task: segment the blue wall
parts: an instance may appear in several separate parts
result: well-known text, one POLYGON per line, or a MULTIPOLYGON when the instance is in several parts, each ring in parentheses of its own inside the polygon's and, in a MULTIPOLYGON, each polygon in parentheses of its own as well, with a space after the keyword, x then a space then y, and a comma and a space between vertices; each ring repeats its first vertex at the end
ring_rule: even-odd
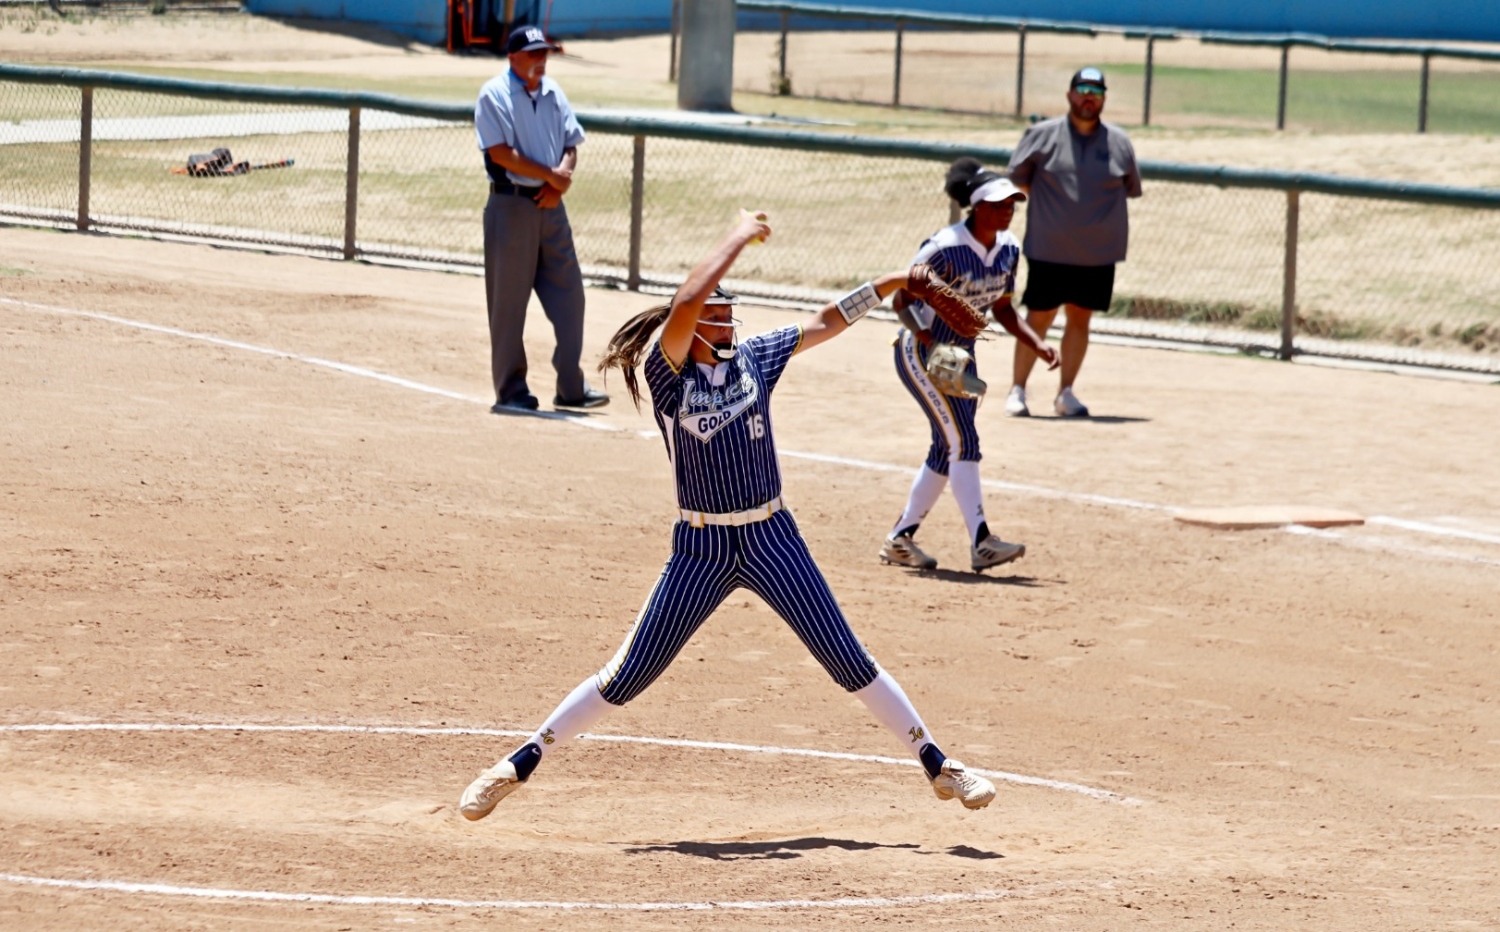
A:
MULTIPOLYGON (((1339 37, 1488 41, 1500 42, 1500 0, 846 0, 850 5, 894 9, 914 9, 1125 25, 1143 25, 1200 30, 1227 30, 1257 32, 1307 32, 1339 37)), ((256 14, 354 20, 382 26, 435 45, 446 41, 446 0, 247 0, 247 9, 256 14)), ((671 0, 553 0, 551 30, 562 38, 606 33, 659 32, 669 28, 671 0)), ((743 16, 743 26, 763 26, 775 21, 774 17, 743 16)))
MULTIPOLYGON (((382 27, 432 45, 443 45, 447 39, 447 0, 246 0, 244 7, 253 14, 270 16, 357 21, 382 27)), ((634 0, 619 0, 624 5, 634 0)))

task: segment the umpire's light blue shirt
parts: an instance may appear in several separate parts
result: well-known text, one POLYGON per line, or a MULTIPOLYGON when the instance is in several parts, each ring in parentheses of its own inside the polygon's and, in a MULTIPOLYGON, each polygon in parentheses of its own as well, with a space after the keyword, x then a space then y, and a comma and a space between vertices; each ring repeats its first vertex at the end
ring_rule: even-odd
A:
POLYGON ((535 162, 551 167, 560 164, 565 148, 578 146, 586 137, 562 89, 549 77, 543 76, 535 100, 528 92, 523 81, 508 69, 482 86, 475 108, 475 124, 479 147, 484 154, 485 165, 491 179, 531 187, 542 185, 543 179, 510 172, 493 162, 486 150, 502 143, 535 162))

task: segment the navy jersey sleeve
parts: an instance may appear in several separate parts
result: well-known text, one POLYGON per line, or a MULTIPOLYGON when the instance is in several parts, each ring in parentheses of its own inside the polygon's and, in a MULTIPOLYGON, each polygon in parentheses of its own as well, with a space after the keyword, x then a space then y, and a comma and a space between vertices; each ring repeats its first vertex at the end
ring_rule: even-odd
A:
POLYGON ((749 338, 740 349, 752 355, 768 389, 774 389, 790 358, 801 345, 803 334, 802 325, 793 325, 749 338))
POLYGON ((646 381, 650 391, 653 408, 658 411, 669 415, 679 407, 682 384, 681 369, 675 369, 665 356, 658 340, 652 343, 647 353, 643 366, 646 381))

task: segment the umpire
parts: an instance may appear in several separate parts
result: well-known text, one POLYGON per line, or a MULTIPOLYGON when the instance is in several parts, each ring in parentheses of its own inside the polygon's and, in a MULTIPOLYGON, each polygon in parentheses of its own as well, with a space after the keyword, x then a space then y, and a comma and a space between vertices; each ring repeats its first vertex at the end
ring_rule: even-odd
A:
MULTIPOLYGON (((1107 311, 1112 301, 1116 264, 1126 258, 1128 235, 1127 199, 1141 197, 1142 185, 1133 147, 1123 130, 1100 119, 1106 96, 1105 76, 1098 68, 1086 67, 1073 74, 1067 98, 1070 110, 1066 116, 1043 121, 1026 130, 1012 158, 1009 180, 1029 195, 1024 251, 1029 276, 1022 300, 1028 310, 1028 323, 1037 333, 1045 336, 1059 308, 1066 308, 1066 324, 1061 346, 1061 385, 1053 407, 1057 416, 1088 417, 1088 409, 1072 392, 1088 346, 1091 317, 1094 311, 1107 311)), ((1015 351, 1012 388, 1004 409, 1009 416, 1029 416, 1025 387, 1037 356, 1018 340, 1015 351)))
POLYGON ((585 301, 581 274, 563 198, 570 187, 584 134, 561 87, 545 74, 549 52, 560 49, 535 25, 516 28, 507 39, 509 70, 483 85, 475 107, 475 127, 490 181, 490 195, 483 215, 487 303, 492 352, 492 374, 497 401, 492 413, 536 410, 539 403, 528 387, 523 332, 531 291, 535 291, 555 333, 556 345, 552 360, 557 376, 555 406, 590 409, 608 404, 609 396, 586 385, 581 365, 585 301))

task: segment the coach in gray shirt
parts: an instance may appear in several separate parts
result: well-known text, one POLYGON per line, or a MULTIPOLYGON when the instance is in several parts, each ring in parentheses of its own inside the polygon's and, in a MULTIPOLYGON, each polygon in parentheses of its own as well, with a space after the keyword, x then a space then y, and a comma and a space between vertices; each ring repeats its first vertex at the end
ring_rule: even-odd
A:
POLYGON ((531 292, 535 291, 556 335, 556 347, 552 359, 557 375, 555 406, 591 409, 608 403, 608 396, 587 386, 581 367, 585 299, 580 269, 562 197, 569 191, 584 134, 560 86, 544 74, 549 52, 557 49, 536 26, 522 26, 508 36, 509 70, 483 85, 475 109, 476 132, 490 181, 490 196, 483 216, 487 299, 496 403, 491 409, 495 414, 536 409, 540 403, 528 388, 523 332, 531 292))
MULTIPOLYGON (((1061 388, 1053 404, 1056 414, 1067 417, 1087 417, 1088 411, 1071 390, 1088 348, 1091 313, 1108 310, 1112 299, 1116 264, 1126 258, 1128 232, 1126 199, 1140 197, 1143 189, 1133 147, 1123 130, 1100 119, 1106 92, 1105 77, 1098 68, 1083 68, 1071 78, 1068 115, 1041 122, 1027 129, 1011 161, 1010 180, 1029 195, 1024 249, 1029 277, 1021 302, 1028 308, 1028 323, 1038 334, 1046 334, 1060 307, 1066 307, 1066 324, 1061 346, 1061 388)), ((1037 356, 1018 341, 1015 352, 1013 387, 1005 405, 1008 416, 1027 416, 1026 385, 1037 356)))

